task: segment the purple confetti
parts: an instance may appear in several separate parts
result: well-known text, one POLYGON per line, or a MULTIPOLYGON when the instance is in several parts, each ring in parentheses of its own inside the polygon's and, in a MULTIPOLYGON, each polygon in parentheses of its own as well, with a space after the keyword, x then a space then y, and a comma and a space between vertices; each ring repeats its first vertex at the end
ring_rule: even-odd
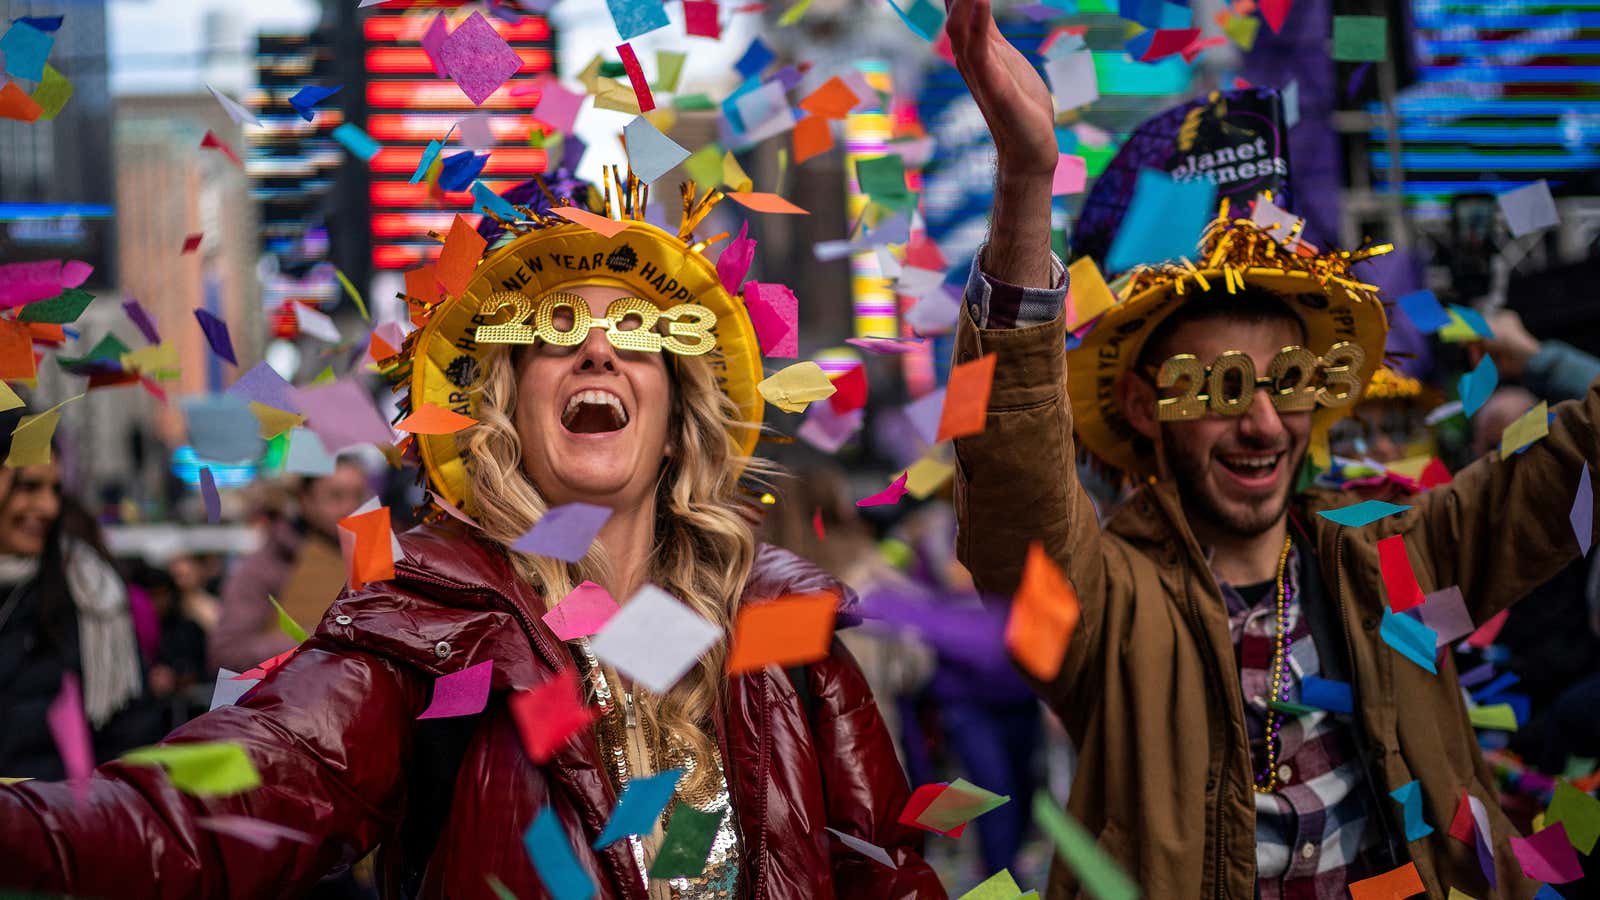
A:
POLYGON ((137 299, 131 297, 122 304, 127 316, 136 326, 149 343, 153 345, 161 343, 161 339, 154 321, 137 299))
POLYGON ((479 12, 475 13, 455 29, 439 46, 439 61, 450 76, 472 102, 479 107, 522 67, 521 58, 479 12))
POLYGON ((227 327, 224 321, 203 308, 195 308, 195 315, 214 354, 219 358, 233 365, 238 365, 227 327))
POLYGON ((220 520, 220 498, 212 472, 209 467, 200 467, 199 472, 199 482, 205 506, 207 522, 211 524, 217 524, 220 520))
POLYGON ((585 556, 600 530, 612 514, 611 508, 583 503, 573 503, 555 507, 547 511, 530 530, 512 544, 512 550, 559 559, 569 562, 577 562, 585 556))
POLYGON ((265 362, 261 362, 240 376, 224 393, 236 396, 271 407, 293 413, 300 411, 294 399, 295 389, 265 362))
POLYGON ((448 21, 444 13, 439 13, 431 23, 421 38, 420 42, 438 77, 443 78, 450 77, 440 61, 440 49, 449 35, 448 21))

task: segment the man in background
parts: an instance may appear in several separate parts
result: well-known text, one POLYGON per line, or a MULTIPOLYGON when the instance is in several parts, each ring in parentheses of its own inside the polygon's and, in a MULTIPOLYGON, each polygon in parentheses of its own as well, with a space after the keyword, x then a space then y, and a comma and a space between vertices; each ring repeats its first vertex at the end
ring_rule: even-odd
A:
POLYGON ((355 511, 370 493, 363 467, 356 459, 341 458, 330 475, 300 478, 294 514, 268 524, 262 545, 233 568, 223 586, 220 618, 210 643, 210 667, 243 671, 296 645, 278 625, 278 615, 268 597, 275 598, 302 627, 312 628, 344 585, 346 574, 338 537, 338 522, 355 511))

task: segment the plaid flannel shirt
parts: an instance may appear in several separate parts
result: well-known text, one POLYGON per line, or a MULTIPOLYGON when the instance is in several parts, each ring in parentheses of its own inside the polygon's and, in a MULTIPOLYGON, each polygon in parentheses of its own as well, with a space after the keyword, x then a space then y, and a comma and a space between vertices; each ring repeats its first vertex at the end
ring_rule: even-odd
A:
MULTIPOLYGON (((1377 874, 1367 862, 1366 851, 1378 843, 1377 829, 1367 829, 1367 813, 1361 791, 1362 772, 1350 724, 1333 714, 1320 711, 1286 718, 1280 732, 1278 788, 1270 794, 1255 793, 1257 878, 1261 900, 1342 897, 1348 883, 1377 874)), ((1265 730, 1275 632, 1275 595, 1270 589, 1258 603, 1249 606, 1236 588, 1219 581, 1229 616, 1245 707, 1246 727, 1251 746, 1252 772, 1260 771, 1265 759, 1265 730)), ((1286 610, 1286 622, 1292 642, 1288 657, 1292 677, 1283 692, 1286 700, 1298 702, 1303 678, 1321 675, 1320 658, 1297 600, 1286 610)), ((1298 598, 1301 551, 1297 545, 1291 552, 1286 577, 1290 591, 1298 598)))
MULTIPOLYGON (((1271 794, 1255 794, 1257 880, 1260 900, 1304 900, 1345 896, 1345 887, 1352 881, 1378 874, 1367 860, 1367 851, 1379 842, 1377 830, 1367 828, 1367 811, 1361 795, 1361 768, 1350 723, 1325 711, 1288 717, 1280 730, 1279 784, 1271 794)), ((1218 579, 1228 613, 1245 706, 1246 728, 1251 743, 1252 773, 1264 763, 1266 718, 1275 632, 1275 598, 1269 590, 1259 603, 1250 606, 1236 589, 1218 579)), ((1024 288, 991 278, 978 266, 984 251, 980 247, 969 276, 966 297, 974 322, 984 328, 1025 327, 1051 321, 1064 307, 1067 291, 1065 267, 1052 253, 1053 289, 1024 288)), ((1283 698, 1298 703, 1302 678, 1321 675, 1321 662, 1297 599, 1285 613, 1292 640, 1290 655, 1291 679, 1283 698)), ((1292 549, 1286 576, 1295 598, 1299 596, 1300 547, 1292 549)))

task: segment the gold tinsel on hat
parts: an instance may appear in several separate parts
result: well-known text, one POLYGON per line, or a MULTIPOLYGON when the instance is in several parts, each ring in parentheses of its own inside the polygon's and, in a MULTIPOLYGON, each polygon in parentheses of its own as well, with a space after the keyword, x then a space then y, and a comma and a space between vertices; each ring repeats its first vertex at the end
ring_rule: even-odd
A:
POLYGON ((1137 266, 1119 279, 1116 291, 1119 303, 1157 287, 1171 284, 1175 293, 1184 295, 1191 279, 1202 292, 1211 291, 1211 283, 1202 270, 1220 270, 1228 293, 1235 293, 1245 285, 1245 275, 1307 275, 1323 289, 1335 284, 1360 297, 1377 300, 1378 287, 1355 278, 1351 271, 1354 264, 1393 251, 1393 243, 1374 244, 1354 251, 1339 250, 1323 253, 1303 253, 1285 245, 1286 240, 1305 247, 1297 240, 1302 223, 1296 223, 1287 235, 1278 234, 1278 223, 1264 227, 1247 218, 1230 218, 1229 202, 1224 198, 1217 217, 1208 224, 1201 237, 1198 264, 1185 257, 1179 261, 1137 266))

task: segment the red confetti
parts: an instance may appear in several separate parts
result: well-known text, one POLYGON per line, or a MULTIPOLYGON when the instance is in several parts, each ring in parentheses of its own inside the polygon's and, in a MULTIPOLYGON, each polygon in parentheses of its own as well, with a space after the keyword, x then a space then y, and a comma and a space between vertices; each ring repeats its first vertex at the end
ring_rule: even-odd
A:
POLYGON ((244 165, 242 160, 230 145, 218 138, 212 131, 208 130, 201 141, 201 148, 208 148, 217 150, 222 153, 231 161, 242 169, 244 165))
POLYGON ((641 112, 648 112, 655 109, 655 102, 648 82, 633 50, 630 43, 622 43, 617 48, 639 103, 641 112))
POLYGON ((858 365, 831 381, 837 391, 827 399, 835 415, 845 415, 866 405, 868 388, 868 382, 864 366, 858 365))
POLYGON ((719 19, 719 4, 714 0, 684 0, 686 35, 721 39, 721 27, 719 19))
POLYGON ((199 247, 203 238, 203 233, 196 233, 185 236, 181 255, 187 255, 196 251, 199 247))

